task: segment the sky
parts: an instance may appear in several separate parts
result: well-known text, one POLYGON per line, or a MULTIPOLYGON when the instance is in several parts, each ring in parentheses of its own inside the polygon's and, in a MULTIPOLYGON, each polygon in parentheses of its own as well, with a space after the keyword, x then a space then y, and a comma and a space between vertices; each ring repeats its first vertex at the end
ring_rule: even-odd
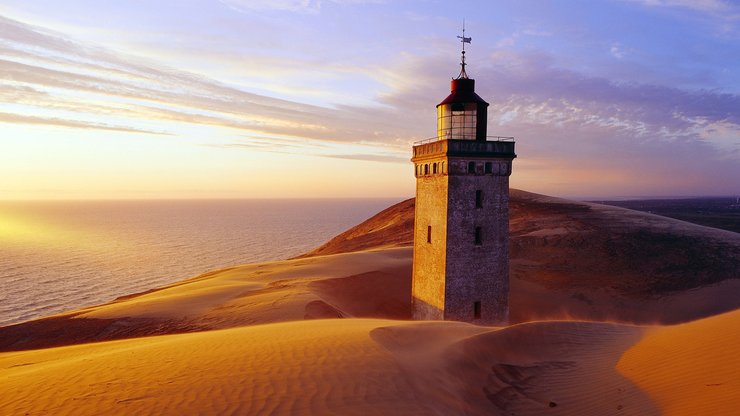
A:
POLYGON ((449 92, 449 80, 459 73, 460 32, 463 20, 472 42, 467 47, 468 74, 476 80, 476 90, 489 104, 488 135, 515 136, 517 153, 510 182, 513 188, 562 197, 581 198, 740 195, 740 2, 716 0, 460 1, 410 0, 127 0, 3 0, 0 6, 0 199, 75 199, 409 197, 414 195, 415 180, 410 160, 413 143, 436 135, 436 106, 449 92))

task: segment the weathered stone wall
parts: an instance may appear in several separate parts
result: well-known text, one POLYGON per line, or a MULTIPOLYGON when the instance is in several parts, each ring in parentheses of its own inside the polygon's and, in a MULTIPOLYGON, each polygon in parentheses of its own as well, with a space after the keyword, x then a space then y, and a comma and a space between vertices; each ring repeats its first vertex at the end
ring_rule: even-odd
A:
POLYGON ((446 249, 448 188, 445 162, 444 169, 442 163, 446 158, 441 157, 425 161, 417 167, 417 178, 414 233, 412 296, 414 319, 425 320, 439 320, 443 319, 445 291, 445 269, 446 249), (427 241, 428 226, 431 226, 431 242, 427 241), (433 163, 437 163, 437 174, 434 173, 433 163), (427 165, 429 174, 424 173, 427 165))
POLYGON ((473 321, 484 323, 506 323, 508 319, 508 293, 509 289, 508 270, 508 177, 511 171, 511 160, 484 158, 455 158, 450 160, 449 189, 446 267, 446 281, 444 318, 452 320, 473 321), (475 302, 480 302, 480 319, 474 319, 475 302), (476 191, 482 191, 481 207, 476 207, 476 191), (481 244, 476 244, 476 227, 480 227, 481 244), (470 161, 475 163, 473 174, 468 172, 470 161), (486 163, 490 163, 490 169, 486 169, 486 163))
POLYGON ((412 295, 414 319, 443 319, 496 324, 508 322, 508 297, 509 287, 508 206, 509 184, 514 147, 513 142, 491 142, 475 143, 468 141, 443 140, 414 147, 414 161, 417 181, 414 235, 414 253, 412 295), (477 206, 476 190, 481 192, 480 206, 477 206), (428 226, 431 226, 431 241, 428 241, 428 226), (476 241, 476 233, 480 236, 480 242, 476 241))

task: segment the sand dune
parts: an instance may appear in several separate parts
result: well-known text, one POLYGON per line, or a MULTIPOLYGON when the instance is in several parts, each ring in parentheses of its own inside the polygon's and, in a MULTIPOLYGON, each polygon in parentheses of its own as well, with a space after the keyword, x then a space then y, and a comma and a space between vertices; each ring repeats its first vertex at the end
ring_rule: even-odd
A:
MULTIPOLYGON (((367 318, 408 319, 410 315, 411 248, 396 248, 241 266, 199 277, 138 296, 127 297, 116 302, 26 323, 0 328, 0 350, 19 350, 152 335, 191 332, 306 319, 362 317, 367 318)), ((729 280, 705 287, 665 294, 657 299, 624 296, 607 289, 592 293, 587 301, 578 296, 583 288, 564 288, 557 290, 519 279, 512 279, 510 310, 512 324, 531 320, 578 319, 619 321, 618 317, 629 317, 621 322, 659 323, 666 314, 677 320, 686 321, 712 315, 714 311, 740 305, 740 281, 729 280)))
POLYGON ((578 322, 541 322, 522 324, 503 329, 480 327, 462 323, 345 319, 319 320, 252 326, 187 334, 160 336, 0 354, 0 414, 386 414, 625 415, 734 414, 740 391, 735 375, 740 337, 726 330, 740 324, 740 311, 725 315, 674 327, 650 329, 613 324, 578 322))
POLYGON ((322 320, 317 321, 254 326, 225 330, 108 342, 0 355, 3 382, 0 388, 0 414, 50 414, 87 415, 110 414, 331 414, 379 414, 390 408, 397 414, 422 414, 430 411, 428 406, 415 400, 409 383, 392 357, 370 339, 369 331, 385 322, 346 320, 322 320))
MULTIPOLYGON (((608 320, 635 323, 678 323, 740 308, 740 234, 697 225, 646 213, 610 206, 572 201, 511 189, 510 207, 511 259, 511 322, 550 319, 608 320)), ((414 200, 410 199, 384 211, 329 241, 308 255, 329 254, 376 248, 392 240, 396 245, 412 244, 414 200)))
POLYGON ((407 199, 382 211, 360 224, 338 235, 314 250, 299 257, 307 257, 352 252, 373 249, 407 246, 413 246, 414 199, 407 199))
POLYGON ((97 414, 101 412, 122 414, 257 414, 489 414, 500 411, 521 414, 591 412, 585 414, 615 414, 619 410, 642 410, 652 406, 639 391, 613 369, 621 349, 634 340, 636 330, 613 325, 578 323, 529 324, 501 330, 456 323, 420 323, 353 319, 285 323, 90 344, 0 355, 3 398, 12 392, 14 400, 0 402, 2 414, 97 414), (573 388, 589 380, 584 392, 574 393, 573 388))
POLYGON ((0 414, 241 414, 636 415, 733 414, 740 397, 740 387, 733 377, 740 364, 740 311, 716 315, 740 307, 740 235, 628 210, 580 203, 516 191, 512 193, 512 264, 511 309, 512 327, 495 328, 450 322, 412 322, 410 318, 411 230, 413 199, 394 206, 302 258, 219 270, 143 294, 125 296, 111 303, 0 329, 0 410, 0 414), (653 324, 692 321, 677 326, 636 326, 629 323, 653 324))
POLYGON ((740 398, 740 381, 738 374, 740 366, 740 310, 681 325, 651 328, 641 340, 623 354, 616 368, 655 402, 663 413, 669 415, 737 415, 740 398))
POLYGON ((191 332, 251 325, 308 319, 357 316, 361 317, 406 318, 410 315, 410 249, 402 248, 241 266, 210 273, 137 296, 128 296, 111 303, 29 322, 0 328, 0 351, 30 349, 152 335, 191 332), (332 305, 336 300, 338 307, 332 305))

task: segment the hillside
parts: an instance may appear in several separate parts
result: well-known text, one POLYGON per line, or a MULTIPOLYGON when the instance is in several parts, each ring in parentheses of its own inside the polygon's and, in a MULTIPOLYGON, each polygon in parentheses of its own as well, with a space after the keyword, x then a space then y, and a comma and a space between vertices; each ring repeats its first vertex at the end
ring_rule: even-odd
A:
POLYGON ((358 225, 353 227, 338 235, 319 247, 310 252, 298 257, 298 258, 351 252, 372 249, 408 246, 413 245, 414 205, 415 200, 413 198, 401 202, 382 211, 358 225))
MULTIPOLYGON (((517 190, 510 190, 510 237, 512 293, 512 321, 519 322, 535 319, 551 319, 555 317, 612 320, 640 323, 645 322, 674 323, 694 319, 698 310, 705 317, 740 306, 736 299, 740 293, 740 234, 697 225, 673 219, 612 206, 566 200, 517 190), (695 296, 693 291, 700 288, 713 294, 709 297, 695 296), (692 302, 691 311, 684 311, 683 301, 692 302), (544 299, 533 299, 538 295, 547 293, 544 299), (525 303, 527 308, 516 308, 525 303)), ((332 254, 390 246, 412 245, 414 199, 409 199, 394 206, 341 234, 305 256, 332 254)))

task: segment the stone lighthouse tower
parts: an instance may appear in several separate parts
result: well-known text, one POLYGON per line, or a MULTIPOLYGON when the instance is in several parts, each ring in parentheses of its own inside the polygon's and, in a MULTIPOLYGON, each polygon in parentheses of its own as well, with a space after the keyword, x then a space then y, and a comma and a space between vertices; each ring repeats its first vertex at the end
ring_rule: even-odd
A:
POLYGON ((464 47, 472 38, 466 38, 463 28, 461 68, 459 76, 451 81, 451 93, 437 107, 437 136, 414 144, 412 161, 415 165, 416 187, 412 291, 413 313, 415 319, 440 319, 495 324, 508 322, 509 263, 508 234, 509 178, 512 171, 512 161, 515 157, 513 137, 487 137, 487 103, 475 93, 475 81, 467 76, 464 47))

